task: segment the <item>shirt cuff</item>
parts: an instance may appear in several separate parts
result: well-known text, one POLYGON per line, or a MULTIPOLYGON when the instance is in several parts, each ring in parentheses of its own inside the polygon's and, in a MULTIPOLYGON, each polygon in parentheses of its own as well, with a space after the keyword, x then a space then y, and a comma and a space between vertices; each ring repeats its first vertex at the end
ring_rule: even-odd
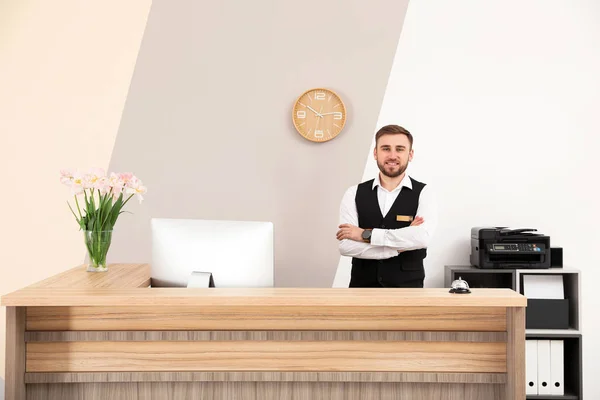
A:
POLYGON ((371 235, 371 244, 377 246, 385 246, 385 230, 383 229, 373 229, 371 235))

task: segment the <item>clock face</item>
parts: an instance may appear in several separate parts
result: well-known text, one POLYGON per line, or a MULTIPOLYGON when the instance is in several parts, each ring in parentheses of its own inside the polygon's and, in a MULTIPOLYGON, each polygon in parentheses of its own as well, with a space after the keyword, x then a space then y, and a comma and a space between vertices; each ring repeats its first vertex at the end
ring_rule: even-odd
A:
POLYGON ((293 112, 293 122, 296 129, 304 138, 314 142, 324 142, 335 138, 342 130, 346 121, 346 109, 340 97, 335 93, 328 89, 317 88, 306 91, 299 97, 294 105, 293 112))

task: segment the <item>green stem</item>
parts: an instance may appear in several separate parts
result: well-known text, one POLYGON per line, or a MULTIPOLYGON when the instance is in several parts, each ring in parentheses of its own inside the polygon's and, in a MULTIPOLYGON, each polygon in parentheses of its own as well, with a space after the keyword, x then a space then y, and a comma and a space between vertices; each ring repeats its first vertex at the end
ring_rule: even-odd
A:
MULTIPOLYGON (((111 211, 113 206, 111 203, 111 207, 108 211, 107 209, 106 215, 103 221, 102 222, 102 226, 105 226, 111 213, 111 211)), ((104 201, 113 203, 112 202, 111 197, 112 199, 112 193, 113 189, 112 186, 110 190, 107 194, 104 201)))
POLYGON ((78 223, 79 223, 79 221, 76 214, 75 213, 68 201, 67 202, 68 206, 75 218, 78 223))
POLYGON ((125 206, 130 199, 135 195, 133 194, 131 194, 123 204, 121 208, 125 206))
POLYGON ((107 253, 111 243, 111 237, 112 233, 109 231, 87 231, 86 234, 86 247, 87 247, 90 259, 90 263, 96 268, 100 266, 106 266, 106 259, 107 253))
POLYGON ((80 218, 81 221, 82 216, 78 201, 77 196, 78 195, 74 195, 78 211, 80 218))
POLYGON ((97 238, 97 261, 100 266, 102 255, 101 250, 102 252, 102 235, 101 231, 98 231, 97 238))
MULTIPOLYGON (((102 201, 102 197, 99 189, 97 189, 98 193, 98 199, 97 216, 99 225, 98 229, 101 230, 103 229, 102 220, 102 210, 103 212, 102 205, 103 205, 102 201)), ((95 193, 95 191, 96 190, 92 189, 93 193, 95 193)))

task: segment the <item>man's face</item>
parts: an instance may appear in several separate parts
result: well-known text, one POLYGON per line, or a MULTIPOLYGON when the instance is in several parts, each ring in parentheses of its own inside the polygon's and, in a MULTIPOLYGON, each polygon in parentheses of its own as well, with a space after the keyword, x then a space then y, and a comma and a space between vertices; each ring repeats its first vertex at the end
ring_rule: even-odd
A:
POLYGON ((408 164, 412 159, 413 155, 413 151, 410 146, 410 143, 407 136, 402 134, 388 134, 380 137, 374 152, 375 158, 380 171, 385 175, 392 178, 397 177, 404 173, 407 168, 408 164))

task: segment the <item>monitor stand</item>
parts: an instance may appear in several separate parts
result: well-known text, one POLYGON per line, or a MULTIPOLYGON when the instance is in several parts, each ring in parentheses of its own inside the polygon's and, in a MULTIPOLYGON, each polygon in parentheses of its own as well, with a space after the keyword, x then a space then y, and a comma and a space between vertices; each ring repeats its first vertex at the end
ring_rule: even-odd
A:
POLYGON ((190 278, 188 282, 187 288, 204 288, 215 287, 213 278, 212 273, 208 272, 195 271, 191 273, 190 278))

